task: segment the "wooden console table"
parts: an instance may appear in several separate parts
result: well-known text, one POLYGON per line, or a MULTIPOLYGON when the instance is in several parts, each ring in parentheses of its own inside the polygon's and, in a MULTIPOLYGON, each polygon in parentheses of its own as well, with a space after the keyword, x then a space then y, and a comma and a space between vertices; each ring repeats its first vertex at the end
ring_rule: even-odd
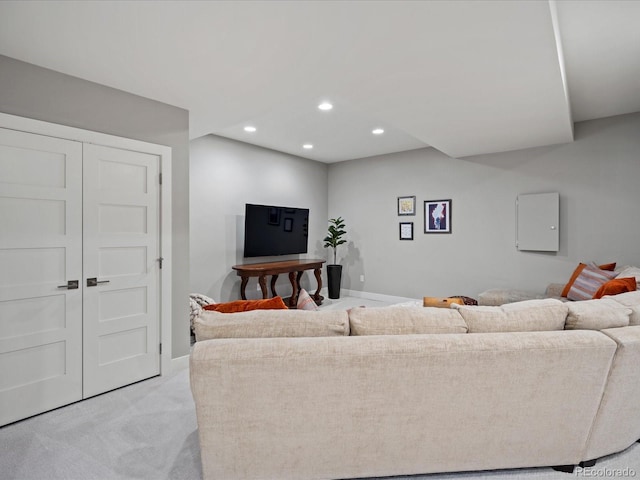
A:
POLYGON ((293 291, 288 303, 290 308, 295 308, 297 304, 297 300, 300 289, 300 280, 305 270, 314 270, 314 274, 317 281, 317 289, 315 293, 310 295, 319 306, 325 298, 320 295, 320 291, 322 286, 321 273, 322 265, 326 260, 312 259, 303 259, 301 260, 290 260, 274 262, 236 265, 232 267, 242 279, 241 284, 241 299, 246 300, 245 288, 250 277, 258 277, 258 279, 263 298, 268 298, 266 279, 268 275, 272 276, 270 284, 271 292, 273 297, 277 296, 275 285, 279 275, 284 273, 288 273, 293 291))

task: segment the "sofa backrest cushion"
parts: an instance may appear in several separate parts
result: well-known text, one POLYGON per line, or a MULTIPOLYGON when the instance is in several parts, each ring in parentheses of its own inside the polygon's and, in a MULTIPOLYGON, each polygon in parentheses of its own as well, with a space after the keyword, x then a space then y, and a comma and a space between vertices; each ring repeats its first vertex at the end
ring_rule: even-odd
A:
POLYGON ((628 326, 631 313, 631 309, 609 298, 602 298, 602 299, 566 302, 569 310, 566 321, 565 329, 602 330, 608 328, 612 328, 628 326))
POLYGON ((410 307, 390 306, 392 307, 352 308, 349 312, 349 318, 351 335, 395 335, 418 334, 461 333, 467 333, 467 326, 458 312, 452 309, 431 307, 410 307))
POLYGON ((452 308, 458 310, 466 323, 470 333, 513 332, 536 331, 552 331, 564 329, 567 312, 567 307, 565 303, 555 299, 535 299, 495 306, 471 306, 453 305, 452 308))
POLYGON ((254 338, 345 336, 349 336, 349 320, 347 312, 338 310, 328 311, 268 310, 254 310, 252 311, 225 314, 213 311, 204 311, 195 321, 195 327, 196 341, 208 340, 218 338, 254 338))
POLYGON ((605 297, 605 299, 610 299, 615 301, 622 305, 631 308, 631 313, 629 319, 629 325, 631 326, 640 325, 640 291, 634 291, 632 292, 624 293, 609 297, 605 297))

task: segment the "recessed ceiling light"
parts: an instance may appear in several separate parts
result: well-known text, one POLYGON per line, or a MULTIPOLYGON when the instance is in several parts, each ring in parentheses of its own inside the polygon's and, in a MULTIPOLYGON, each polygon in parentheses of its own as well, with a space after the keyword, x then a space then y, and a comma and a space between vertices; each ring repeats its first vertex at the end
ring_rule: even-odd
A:
POLYGON ((312 149, 313 147, 313 145, 311 144, 304 144, 303 147, 305 149, 312 149))
POLYGON ((256 131, 256 127, 252 126, 245 126, 244 129, 244 131, 249 132, 251 133, 256 131))
POLYGON ((333 107, 332 103, 324 102, 319 105, 318 106, 319 109, 325 111, 331 110, 333 107))
POLYGON ((380 128, 375 128, 377 129, 372 130, 372 133, 376 135, 380 135, 384 133, 384 129, 380 128))

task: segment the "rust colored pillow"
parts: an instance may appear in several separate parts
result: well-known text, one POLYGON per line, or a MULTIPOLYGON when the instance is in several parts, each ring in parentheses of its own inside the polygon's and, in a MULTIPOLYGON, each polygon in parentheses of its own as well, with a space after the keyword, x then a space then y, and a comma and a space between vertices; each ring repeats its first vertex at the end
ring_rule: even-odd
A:
POLYGON ((628 277, 626 278, 616 278, 606 282, 597 290, 593 297, 595 299, 599 299, 606 295, 615 295, 623 293, 635 291, 637 287, 635 277, 628 277))
MULTIPOLYGON (((585 263, 580 263, 576 268, 571 276, 569 282, 565 286, 561 294, 562 297, 567 297, 568 294, 575 281, 582 271, 586 265, 585 263)), ((616 262, 605 264, 597 266, 602 270, 613 271, 616 266, 616 262)))
POLYGON ((284 309, 288 309, 288 308, 280 296, 277 296, 269 299, 251 300, 238 300, 229 302, 207 305, 202 308, 205 310, 216 311, 220 313, 233 313, 260 309, 265 310, 284 309))

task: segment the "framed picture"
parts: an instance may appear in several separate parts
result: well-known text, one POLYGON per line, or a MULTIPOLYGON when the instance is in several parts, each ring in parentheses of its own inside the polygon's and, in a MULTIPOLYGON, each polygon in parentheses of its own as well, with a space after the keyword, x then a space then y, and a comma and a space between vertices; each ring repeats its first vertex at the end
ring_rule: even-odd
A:
POLYGON ((409 215, 415 215, 416 196, 402 196, 398 198, 398 216, 409 215))
POLYGON ((430 200, 424 202, 424 233, 451 233, 451 221, 452 217, 451 210, 452 199, 447 199, 445 200, 430 200))
POLYGON ((402 240, 413 240, 413 222, 400 222, 399 225, 399 239, 402 240))

